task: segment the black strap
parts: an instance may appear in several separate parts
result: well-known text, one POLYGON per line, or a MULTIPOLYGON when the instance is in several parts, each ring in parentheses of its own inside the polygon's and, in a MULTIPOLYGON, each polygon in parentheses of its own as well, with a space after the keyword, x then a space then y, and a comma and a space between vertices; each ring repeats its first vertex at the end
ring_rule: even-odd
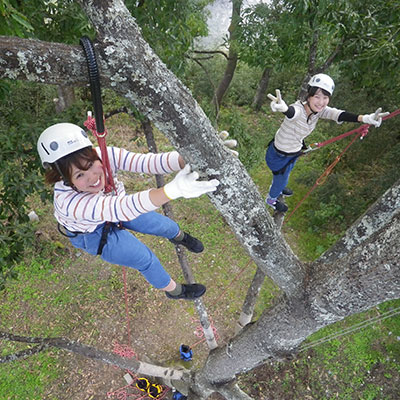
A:
POLYGON ((82 234, 83 232, 70 231, 65 227, 58 222, 57 224, 57 228, 59 232, 60 233, 64 236, 69 238, 74 237, 75 237, 79 234, 82 234), (64 231, 62 229, 63 227, 64 231))
POLYGON ((107 242, 108 233, 109 233, 113 223, 109 222, 106 222, 104 226, 103 225, 102 233, 98 248, 97 253, 97 255, 101 255, 104 247, 107 242))
POLYGON ((273 139, 269 142, 269 146, 273 146, 275 151, 287 157, 294 157, 286 163, 280 170, 276 171, 272 171, 273 175, 277 175, 284 174, 286 170, 289 165, 297 160, 297 158, 303 154, 302 151, 301 151, 294 153, 286 153, 279 150, 275 147, 274 143, 274 139, 273 139))

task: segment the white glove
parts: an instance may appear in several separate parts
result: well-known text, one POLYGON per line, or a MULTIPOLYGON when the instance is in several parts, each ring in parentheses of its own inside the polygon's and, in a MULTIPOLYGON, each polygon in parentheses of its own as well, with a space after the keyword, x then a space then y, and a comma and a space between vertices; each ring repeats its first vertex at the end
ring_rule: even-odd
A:
POLYGON ((167 197, 171 199, 176 199, 180 197, 189 198, 193 198, 201 196, 202 194, 215 191, 220 182, 216 178, 209 181, 197 181, 200 175, 196 172, 190 172, 191 168, 188 163, 175 177, 171 182, 167 183, 164 187, 164 191, 167 197))
POLYGON ((237 157, 240 154, 236 151, 231 149, 237 146, 237 141, 234 139, 226 139, 229 137, 229 133, 226 131, 224 130, 220 132, 218 136, 223 142, 223 143, 233 155, 237 157))
POLYGON ((362 118, 362 122, 366 124, 374 125, 376 128, 380 126, 382 122, 382 118, 387 115, 389 115, 389 112, 386 112, 382 113, 382 108, 378 108, 375 112, 375 113, 363 115, 362 118))
POLYGON ((288 106, 286 104, 282 99, 281 94, 279 89, 276 89, 276 97, 271 94, 268 94, 267 96, 271 101, 270 105, 273 112, 285 112, 288 110, 288 106))

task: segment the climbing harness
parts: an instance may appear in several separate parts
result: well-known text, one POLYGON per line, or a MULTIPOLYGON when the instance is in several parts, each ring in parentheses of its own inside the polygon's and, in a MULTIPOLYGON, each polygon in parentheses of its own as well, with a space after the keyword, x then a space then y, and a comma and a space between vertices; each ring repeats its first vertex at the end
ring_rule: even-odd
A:
POLYGON ((163 391, 163 389, 161 385, 157 384, 150 384, 149 388, 147 389, 147 393, 150 398, 154 398, 155 399, 159 398, 163 391))
POLYGON ((191 361, 193 356, 193 352, 190 346, 182 344, 180 347, 180 358, 184 361, 191 361))

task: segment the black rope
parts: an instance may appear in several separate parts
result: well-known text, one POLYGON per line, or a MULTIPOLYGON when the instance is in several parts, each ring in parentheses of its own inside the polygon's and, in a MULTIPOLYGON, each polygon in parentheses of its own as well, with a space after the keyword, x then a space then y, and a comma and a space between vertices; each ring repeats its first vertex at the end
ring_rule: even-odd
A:
POLYGON ((103 118, 103 110, 101 96, 100 76, 99 73, 96 56, 93 45, 90 39, 86 35, 80 39, 80 43, 85 53, 88 68, 90 85, 94 110, 96 125, 96 130, 99 134, 103 134, 105 130, 103 118))

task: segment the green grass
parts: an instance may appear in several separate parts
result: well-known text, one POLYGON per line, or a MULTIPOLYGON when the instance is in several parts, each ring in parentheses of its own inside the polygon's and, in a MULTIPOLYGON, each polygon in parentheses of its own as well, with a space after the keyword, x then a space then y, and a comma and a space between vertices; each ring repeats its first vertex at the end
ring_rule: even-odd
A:
POLYGON ((253 383, 257 381, 257 391, 253 388, 251 394, 256 398, 256 393, 261 392, 265 398, 288 399, 302 399, 307 398, 328 400, 335 399, 349 400, 358 399, 374 399, 397 400, 400 395, 400 370, 398 361, 400 356, 400 318, 396 316, 376 322, 351 334, 341 335, 344 330, 358 325, 400 306, 400 300, 387 302, 366 312, 349 317, 345 320, 322 329, 307 339, 306 344, 315 343, 319 340, 335 335, 334 339, 300 352, 292 362, 275 363, 271 366, 265 365, 241 377, 241 383, 243 387, 254 387, 253 383))
MULTIPOLYGON (((5 291, 1 292, 0 328, 28 335, 77 337, 86 343, 107 347, 105 339, 111 329, 105 333, 102 325, 124 318, 123 289, 121 269, 101 262, 98 258, 81 256, 56 231, 49 204, 36 211, 42 220, 37 227, 45 236, 37 240, 35 249, 27 253, 25 261, 17 266, 18 279, 9 281, 5 291)), ((400 318, 394 317, 351 335, 342 337, 302 353, 292 362, 283 363, 250 373, 243 381, 258 399, 265 390, 282 394, 281 399, 302 399, 310 396, 314 399, 394 399, 395 388, 390 386, 392 382, 399 382, 400 336, 400 318), (381 388, 384 383, 387 387, 383 395, 381 388)), ((206 283, 210 300, 222 297, 217 305, 207 300, 208 311, 228 333, 232 332, 255 267, 222 218, 207 198, 173 201, 173 207, 177 222, 185 229, 202 240, 207 250, 200 255, 187 254, 197 281, 206 283), (239 281, 233 280, 244 269, 239 281)), ((375 165, 355 172, 344 169, 327 180, 327 189, 319 188, 299 209, 283 227, 284 236, 302 260, 313 260, 333 244, 369 200, 361 195, 366 189, 358 179, 357 173, 362 172, 363 181, 369 183, 383 175, 373 178, 375 165), (342 195, 360 201, 349 201, 345 209, 340 201, 342 195)), ((230 131, 232 137, 240 141, 240 157, 264 197, 267 193, 272 178, 263 160, 266 146, 279 124, 279 118, 274 115, 254 114, 247 108, 234 107, 231 111, 221 110, 221 128, 230 131)), ((63 363, 62 352, 46 352, 32 357, 28 360, 0 366, 0 398, 21 399, 42 399, 46 387, 57 384, 62 376, 57 366, 63 363)), ((137 274, 129 273, 130 314, 142 330, 143 309, 149 310, 150 317, 155 318, 148 334, 166 330, 157 316, 167 313, 156 291, 149 287, 137 274)), ((291 186, 296 194, 286 201, 292 209, 307 192, 334 155, 333 151, 314 155, 300 160, 291 177, 291 186)), ((182 277, 173 247, 165 239, 142 236, 142 240, 151 247, 174 278, 181 281, 182 277)), ((256 317, 269 307, 279 290, 266 278, 255 309, 256 317)), ((374 309, 322 330, 308 339, 312 341, 357 323, 378 312, 374 309)), ((112 140, 117 145, 124 145, 130 136, 125 130, 126 118, 114 120, 112 127, 118 134, 112 140)), ((133 179, 126 185, 129 190, 141 190, 155 185, 153 179, 133 179)), ((21 346, 1 343, 1 356, 19 350, 21 346)), ((381 312, 400 305, 397 301, 383 304, 376 309, 381 312)), ((144 137, 135 137, 130 144, 144 150, 144 137)), ((193 317, 196 313, 192 305, 186 305, 184 313, 193 317)), ((168 142, 161 138, 161 150, 170 149, 168 142)), ((373 187, 374 194, 378 195, 382 184, 373 187)), ((395 157, 387 155, 387 164, 396 161, 395 157)), ((391 184, 387 178, 384 185, 391 184)))
MULTIPOLYGON (((4 364, 0 366, 0 398, 10 400, 42 400, 46 388, 59 378, 56 359, 44 353, 32 356, 29 360, 16 361, 8 364, 4 364)), ((47 399, 50 400, 57 400, 55 399, 47 399)))

